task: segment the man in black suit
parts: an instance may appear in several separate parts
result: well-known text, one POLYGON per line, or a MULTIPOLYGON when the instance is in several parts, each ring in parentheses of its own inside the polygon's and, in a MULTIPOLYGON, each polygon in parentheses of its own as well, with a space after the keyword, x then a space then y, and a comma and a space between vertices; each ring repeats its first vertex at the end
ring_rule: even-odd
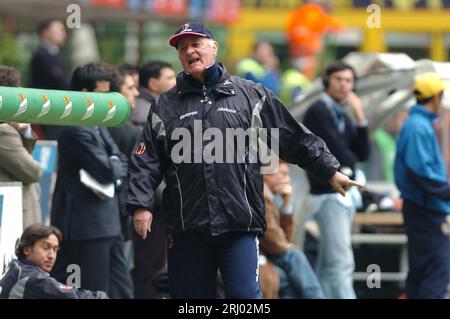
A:
MULTIPOLYGON (((31 87, 36 88, 49 89, 68 90, 70 86, 69 80, 70 75, 65 65, 60 49, 64 45, 66 38, 66 33, 64 25, 61 21, 54 19, 46 20, 40 23, 37 30, 40 38, 40 44, 37 50, 33 55, 30 64, 30 73, 31 87)), ((40 129, 45 138, 51 140, 56 140, 61 130, 61 126, 41 125, 40 129)))
MULTIPOLYGON (((59 258, 54 271, 54 276, 62 281, 67 274, 66 272, 68 264, 79 264, 81 271, 81 287, 85 289, 101 290, 109 293, 117 282, 114 274, 124 272, 128 269, 117 270, 114 261, 119 254, 124 252, 115 248, 120 241, 121 227, 119 212, 118 192, 123 181, 127 174, 127 159, 120 151, 105 127, 64 127, 61 132, 58 142, 59 161, 58 176, 54 192, 51 215, 51 223, 62 231, 65 236, 59 258), (80 169, 84 169, 96 180, 102 184, 114 183, 116 188, 115 194, 113 198, 101 196, 84 185, 80 180, 80 169)), ((88 64, 75 69, 70 88, 75 91, 108 92, 112 73, 110 68, 102 64, 88 64)), ((128 296, 132 297, 131 288, 128 296)))
MULTIPOLYGON (((134 70, 126 65, 123 67, 119 67, 115 73, 111 82, 110 91, 113 92, 118 92, 126 97, 130 104, 131 110, 135 107, 136 102, 136 98, 139 94, 139 92, 134 79, 134 70)), ((129 157, 137 144, 140 134, 140 129, 129 120, 119 127, 108 127, 109 132, 122 153, 129 157)))
MULTIPOLYGON (((122 153, 126 155, 127 159, 131 156, 131 154, 139 140, 140 134, 140 129, 130 121, 126 121, 122 126, 116 127, 109 127, 107 128, 112 138, 122 153)), ((111 84, 111 92, 118 92, 122 94, 126 97, 130 104, 132 110, 134 107, 136 98, 139 94, 136 84, 133 78, 134 74, 134 70, 128 67, 120 67, 114 74, 111 84)), ((126 208, 126 187, 123 187, 119 195, 120 207, 122 223, 122 229, 125 240, 131 239, 131 217, 126 208)))
MULTIPOLYGON (((165 293, 164 287, 156 287, 155 282, 159 278, 163 278, 167 272, 167 238, 165 226, 160 214, 155 214, 152 226, 152 232, 144 240, 135 232, 133 232, 134 259, 134 266, 132 274, 136 298, 147 298, 151 299, 158 298, 165 293)), ((148 113, 151 107, 160 98, 158 97, 176 85, 176 74, 172 67, 169 63, 162 61, 149 61, 140 68, 139 75, 139 81, 140 85, 139 90, 140 96, 136 100, 136 104, 130 116, 130 120, 142 129, 147 119, 148 113)), ((162 194, 165 187, 165 181, 157 189, 156 193, 157 203, 157 211, 161 209, 162 194)))

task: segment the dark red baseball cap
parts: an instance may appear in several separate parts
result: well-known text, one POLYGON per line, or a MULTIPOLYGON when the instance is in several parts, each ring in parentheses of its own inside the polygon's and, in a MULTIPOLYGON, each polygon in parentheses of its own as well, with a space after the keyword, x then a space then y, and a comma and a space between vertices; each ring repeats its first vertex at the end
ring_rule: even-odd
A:
POLYGON ((202 23, 198 22, 189 22, 184 24, 179 28, 178 28, 173 36, 169 39, 169 43, 171 46, 176 48, 178 43, 179 39, 187 35, 194 35, 206 37, 211 39, 215 39, 213 35, 202 23))

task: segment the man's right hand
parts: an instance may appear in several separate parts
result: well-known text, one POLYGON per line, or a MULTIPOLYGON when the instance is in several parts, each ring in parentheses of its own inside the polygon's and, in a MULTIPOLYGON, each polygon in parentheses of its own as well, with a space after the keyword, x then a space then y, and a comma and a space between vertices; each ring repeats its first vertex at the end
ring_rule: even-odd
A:
POLYGON ((364 187, 364 185, 359 183, 352 180, 347 176, 343 174, 338 171, 336 171, 334 175, 331 178, 329 182, 335 191, 339 193, 343 196, 345 197, 346 191, 350 189, 352 186, 356 186, 361 188, 362 190, 364 187))
POLYGON ((143 238, 141 239, 145 239, 147 235, 147 232, 151 232, 151 226, 153 218, 153 217, 152 213, 148 210, 144 208, 140 208, 140 209, 135 210, 133 216, 133 225, 136 232, 138 234, 143 238))

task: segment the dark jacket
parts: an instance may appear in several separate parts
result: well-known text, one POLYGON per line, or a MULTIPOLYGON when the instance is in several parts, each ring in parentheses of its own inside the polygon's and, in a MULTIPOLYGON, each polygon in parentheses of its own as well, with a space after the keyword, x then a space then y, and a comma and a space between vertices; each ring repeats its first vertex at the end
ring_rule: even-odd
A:
POLYGON ((155 104, 155 98, 147 88, 141 87, 139 89, 139 96, 136 100, 135 107, 132 109, 129 120, 141 129, 143 129, 145 125, 151 106, 155 104))
POLYGON ((237 77, 228 75, 226 68, 219 64, 208 69, 204 86, 183 72, 178 75, 176 87, 161 96, 155 106, 151 108, 148 120, 144 130, 144 140, 132 155, 130 165, 130 184, 127 201, 130 213, 139 208, 146 208, 154 213, 155 201, 155 191, 164 174, 167 185, 163 195, 163 210, 166 224, 170 233, 192 230, 209 231, 213 236, 231 231, 243 231, 264 232, 266 227, 264 216, 263 185, 262 177, 260 173, 261 163, 249 160, 249 147, 256 147, 246 139, 245 145, 233 146, 236 137, 223 145, 224 162, 220 163, 202 160, 198 163, 183 161, 176 163, 170 153, 179 154, 180 130, 174 130, 181 128, 193 137, 192 142, 201 146, 194 157, 195 146, 186 152, 191 161, 201 152, 207 152, 211 145, 206 138, 202 143, 200 134, 209 128, 216 128, 225 137, 227 128, 248 130, 252 127, 279 128, 279 156, 284 160, 298 165, 313 172, 322 182, 327 183, 340 164, 328 150, 324 142, 295 120, 274 94, 259 84, 237 77), (234 147, 234 157, 230 163, 224 159, 231 146, 234 147), (236 158, 242 150, 243 158, 236 158), (194 134, 194 129, 201 131, 194 134))
POLYGON ((119 203, 116 189, 114 198, 101 198, 80 182, 79 169, 84 169, 95 179, 102 184, 114 183, 125 178, 127 174, 127 157, 121 153, 105 127, 99 127, 101 136, 94 127, 65 127, 58 141, 59 164, 57 180, 53 197, 51 216, 51 223, 62 231, 66 240, 73 241, 112 237, 120 235, 121 227, 119 213, 119 203))
POLYGON ((9 265, 6 272, 0 280, 0 299, 109 299, 105 292, 99 291, 94 292, 67 286, 59 282, 50 276, 47 272, 35 265, 27 261, 13 260, 9 265))
POLYGON ((65 90, 69 89, 70 79, 70 75, 66 67, 59 49, 42 44, 41 44, 38 49, 33 55, 31 59, 30 66, 31 87, 36 88, 65 90))
MULTIPOLYGON (((107 128, 116 145, 117 145, 121 153, 122 153, 129 159, 138 141, 141 134, 140 130, 137 126, 130 122, 126 122, 125 124, 119 127, 109 127, 107 128)), ((131 239, 131 218, 126 208, 126 191, 128 183, 128 179, 126 179, 124 184, 121 188, 118 194, 120 207, 120 213, 122 228, 122 233, 125 239, 131 239)))
MULTIPOLYGON (((66 67, 62 56, 59 49, 55 46, 48 45, 42 42, 39 47, 32 57, 30 63, 30 87, 34 88, 64 90, 69 90, 70 86, 70 74, 66 67)), ((62 126, 54 125, 38 125, 39 129, 38 130, 43 134, 45 139, 52 140, 57 140, 62 129, 62 126)))
MULTIPOLYGON (((323 100, 320 100, 309 107, 304 116, 303 124, 315 134, 323 139, 330 150, 340 163, 342 168, 350 168, 353 172, 349 177, 354 178, 355 168, 357 161, 362 161, 368 158, 370 150, 370 143, 368 137, 368 126, 357 127, 345 113, 344 116, 345 127, 341 132, 336 124, 334 116, 323 100)), ((308 178, 311 188, 310 190, 311 194, 322 194, 335 192, 329 184, 328 185, 321 183, 314 176, 308 172, 308 178)), ((345 174, 347 172, 341 171, 345 174)))

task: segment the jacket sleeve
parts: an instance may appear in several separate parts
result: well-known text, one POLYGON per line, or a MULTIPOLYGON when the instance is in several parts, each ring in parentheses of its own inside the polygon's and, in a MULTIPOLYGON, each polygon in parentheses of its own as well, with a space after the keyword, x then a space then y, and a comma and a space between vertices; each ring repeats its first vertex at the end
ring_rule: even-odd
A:
POLYGON ((130 167, 129 171, 130 175, 129 182, 129 186, 127 196, 127 210, 132 213, 139 208, 145 208, 154 214, 156 211, 156 190, 162 180, 161 163, 161 153, 159 147, 158 137, 165 139, 165 134, 164 125, 162 121, 152 108, 149 113, 146 124, 142 133, 141 138, 137 145, 130 158, 130 167))
POLYGON ((23 183, 26 184, 34 183, 39 181, 42 175, 42 168, 39 162, 35 160, 25 147, 19 134, 13 127, 3 127, 0 131, 0 136, 1 140, 0 147, 0 166, 12 176, 23 183))
MULTIPOLYGON (((315 134, 323 138, 326 142, 330 150, 336 157, 342 166, 352 168, 353 171, 358 160, 358 154, 349 147, 347 141, 341 138, 342 134, 338 130, 334 122, 332 117, 326 109, 327 108, 316 105, 309 108, 305 115, 303 123, 315 134)), ((357 143, 359 147, 361 139, 368 139, 368 132, 367 127, 363 128, 358 128, 355 134, 361 138, 355 137, 350 146, 357 143)), ((353 124, 346 120, 346 125, 353 125, 353 124)), ((355 148, 359 149, 356 145, 355 148)))
POLYGON ((450 200, 450 186, 447 180, 442 178, 442 174, 437 171, 436 162, 434 158, 435 151, 433 145, 433 140, 428 137, 424 131, 415 130, 409 138, 407 142, 407 146, 404 149, 406 154, 399 154, 406 167, 406 172, 411 180, 424 192, 430 195, 437 196, 441 198, 450 200))
POLYGON ((265 99, 260 114, 263 126, 268 129, 268 135, 272 136, 272 129, 278 129, 279 135, 279 140, 274 139, 274 142, 278 142, 279 148, 279 157, 284 161, 298 165, 313 175, 325 185, 338 169, 340 165, 338 161, 328 149, 324 141, 319 137, 315 135, 307 128, 302 124, 297 122, 281 102, 271 91, 264 89, 266 95, 261 99, 265 99))
POLYGON ((30 63, 30 70, 32 82, 31 85, 34 87, 48 88, 59 89, 69 89, 69 76, 65 68, 63 59, 62 59, 61 55, 51 55, 44 49, 40 48, 33 56, 30 63))
POLYGON ((111 148, 110 152, 110 156, 114 155, 111 162, 115 179, 126 179, 128 172, 128 160, 126 155, 122 153, 110 134, 106 128, 102 128, 102 135, 103 137, 111 148))
MULTIPOLYGON (((353 132, 353 138, 351 144, 351 150, 357 155, 358 161, 366 161, 369 157, 371 151, 371 147, 369 139, 369 129, 368 124, 364 126, 357 126, 352 128, 353 132)), ((350 123, 352 126, 354 124, 350 123)))
POLYGON ((103 292, 99 291, 95 292, 91 291, 78 289, 73 287, 67 286, 59 282, 55 279, 49 276, 44 275, 40 273, 36 276, 31 276, 26 284, 25 293, 25 298, 28 299, 106 299, 109 297, 103 292))
POLYGON ((120 152, 115 156, 110 156, 104 148, 98 144, 96 136, 92 133, 93 131, 80 127, 76 127, 64 132, 61 140, 59 141, 61 145, 61 151, 78 162, 79 167, 84 169, 99 182, 103 184, 115 183, 117 179, 126 176, 126 160, 122 163, 120 152))

